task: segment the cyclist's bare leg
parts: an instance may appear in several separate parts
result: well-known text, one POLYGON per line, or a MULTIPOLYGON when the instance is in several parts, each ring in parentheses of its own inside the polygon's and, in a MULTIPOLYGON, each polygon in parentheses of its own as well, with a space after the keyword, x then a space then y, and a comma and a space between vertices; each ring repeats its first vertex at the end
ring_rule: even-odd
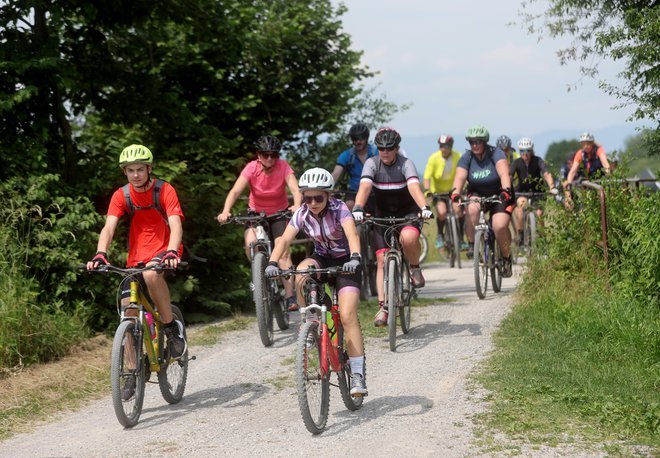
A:
POLYGON ((470 243, 474 243, 475 227, 479 220, 480 204, 472 202, 468 205, 468 216, 465 221, 465 231, 467 238, 470 243))
MULTIPOLYGON (((134 369, 136 366, 136 361, 134 347, 135 349, 135 344, 134 340, 131 334, 127 341, 125 356, 128 369, 134 369)), ((127 309, 125 312, 125 316, 137 316, 138 312, 136 309, 127 309)), ((126 298, 122 298, 121 303, 122 307, 126 306, 130 303, 130 299, 127 296, 126 298)))
POLYGON ((349 356, 362 356, 364 352, 363 338, 358 318, 359 292, 356 288, 345 287, 340 290, 338 294, 338 298, 341 320, 344 330, 344 334, 346 341, 347 349, 349 356))
POLYGON ((383 249, 376 251, 377 265, 376 281, 377 289, 377 293, 378 301, 381 302, 385 300, 384 283, 384 255, 389 250, 383 249))
POLYGON ((147 271, 143 273, 143 277, 148 289, 149 294, 156 306, 161 318, 161 321, 166 324, 171 322, 173 319, 171 304, 171 299, 169 289, 163 273, 154 271, 147 271))
POLYGON ((421 252, 421 247, 419 241, 419 231, 415 228, 407 226, 401 230, 400 239, 399 239, 403 249, 404 254, 410 265, 419 265, 419 260, 421 252))
POLYGON ((445 222, 447 217, 448 209, 445 201, 441 199, 436 204, 436 221, 438 228, 438 235, 442 236, 445 222))
POLYGON ((522 222, 523 214, 523 209, 527 204, 527 197, 517 197, 517 204, 513 212, 514 224, 515 227, 518 232, 522 231, 523 225, 523 220, 522 222))
POLYGON ((256 241, 256 233, 254 229, 252 228, 247 228, 244 233, 244 244, 246 257, 251 263, 250 248, 250 244, 256 241))
MULTIPOLYGON (((289 269, 292 265, 292 261, 289 248, 287 249, 279 260, 278 263, 281 270, 289 269)), ((284 287, 286 299, 294 295, 294 287, 293 283, 291 279, 286 279, 282 278, 282 283, 284 287)), ((280 238, 282 237, 275 238, 275 244, 280 238)))
POLYGON ((509 229, 510 215, 503 212, 492 215, 492 224, 496 239, 500 247, 502 254, 505 258, 510 256, 511 234, 509 229))
MULTIPOLYGON (((296 281, 296 289, 298 305, 302 307, 307 305, 304 299, 304 291, 303 287, 308 278, 308 275, 296 275, 295 281, 296 281)), ((302 270, 306 269, 310 267, 314 268, 318 268, 318 265, 314 259, 310 258, 305 258, 296 268, 296 270, 302 270)))

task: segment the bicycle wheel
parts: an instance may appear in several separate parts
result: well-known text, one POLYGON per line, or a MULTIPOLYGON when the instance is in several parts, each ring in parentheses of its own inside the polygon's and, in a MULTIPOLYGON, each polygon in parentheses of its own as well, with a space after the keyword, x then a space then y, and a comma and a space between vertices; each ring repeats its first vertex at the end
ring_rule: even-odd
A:
POLYGON ((530 259, 532 255, 537 235, 537 230, 536 213, 532 210, 527 214, 527 218, 524 236, 525 246, 526 246, 527 258, 530 259))
MULTIPOLYGON (((353 411, 359 410, 362 407, 364 399, 362 395, 353 397, 350 393, 350 381, 352 373, 350 365, 349 354, 345 351, 343 351, 342 360, 342 371, 337 373, 338 383, 339 388, 343 402, 347 409, 353 411)), ((365 362, 364 372, 366 376, 366 359, 365 362)))
POLYGON ((398 303, 400 299, 399 270, 398 262, 396 258, 392 257, 387 260, 386 278, 388 282, 386 289, 385 304, 388 309, 388 318, 389 346, 391 351, 395 351, 396 347, 396 320, 398 303))
POLYGON ((491 281, 494 293, 497 293, 501 291, 502 278, 502 274, 501 270, 503 261, 501 251, 499 245, 493 236, 489 238, 490 250, 489 250, 492 255, 490 257, 491 268, 490 269, 491 281))
MULTIPOLYGON (((461 242, 459 238, 458 224, 458 220, 456 216, 452 214, 449 219, 449 223, 451 231, 452 242, 453 246, 452 246, 454 253, 455 263, 458 268, 462 268, 461 261, 461 242)), ((453 265, 450 267, 454 267, 453 265)))
POLYGON ((321 335, 319 331, 319 323, 315 321, 307 321, 301 328, 297 344, 296 357, 296 380, 299 408, 306 428, 313 434, 320 434, 324 429, 327 421, 329 410, 329 372, 324 376, 321 372, 321 362, 323 356, 321 350, 321 335))
POLYGON ((370 244, 369 248, 370 250, 367 264, 366 265, 368 272, 369 281, 369 285, 371 296, 378 296, 377 283, 377 264, 376 257, 370 244))
POLYGON ((290 314, 284 298, 279 292, 278 286, 276 280, 269 280, 270 294, 273 313, 279 329, 282 330, 287 330, 290 325, 290 314))
POLYGON ((404 334, 408 333, 410 329, 411 315, 411 301, 413 293, 413 289, 411 285, 410 276, 410 271, 408 265, 404 264, 402 268, 402 278, 400 292, 401 290, 401 296, 399 310, 399 318, 401 327, 404 334))
POLYGON ((360 300, 367 300, 370 292, 369 282, 368 267, 367 263, 368 255, 368 251, 366 236, 367 228, 363 223, 357 226, 360 239, 361 254, 362 264, 361 286, 360 293, 360 300))
MULTIPOLYGON (((509 229, 511 234, 510 254, 513 264, 517 264, 520 250, 518 232, 513 222, 513 218, 512 217, 509 225, 509 229)), ((524 220, 523 223, 524 225, 524 220)))
MULTIPOLYGON (((449 262, 450 269, 454 267, 456 262, 456 253, 454 247, 455 242, 453 237, 451 225, 451 214, 445 221, 443 238, 444 236, 444 247, 447 253, 447 257, 449 262)), ((440 253, 442 250, 440 248, 440 253)))
POLYGON ((487 290, 488 272, 488 260, 487 247, 485 237, 485 233, 482 231, 476 231, 475 235, 474 252, 474 273, 476 290, 477 294, 480 299, 484 298, 487 290))
POLYGON ((142 339, 142 329, 136 326, 135 322, 131 320, 121 322, 115 333, 111 357, 111 386, 113 407, 117 418, 122 427, 129 428, 135 426, 138 422, 143 405, 145 389, 145 374, 142 339))
MULTIPOLYGON (((164 400, 170 404, 178 403, 182 399, 185 389, 187 381, 188 365, 188 349, 177 361, 168 357, 165 363, 161 364, 160 369, 157 374, 160 391, 164 400)), ((184 324, 184 337, 187 341, 187 336, 185 326, 185 322, 181 311, 176 305, 172 305, 172 311, 174 318, 184 324)), ((161 349, 165 338, 159 340, 161 349)), ((165 333, 161 332, 161 336, 165 333)))
POLYGON ((428 252, 428 242, 426 236, 423 232, 420 232, 419 242, 421 247, 419 263, 421 264, 426 259, 428 252))
POLYGON ((263 345, 267 347, 272 345, 274 341, 273 320, 273 314, 269 298, 267 280, 265 276, 266 256, 264 252, 257 252, 252 262, 252 276, 253 296, 259 333, 263 345))

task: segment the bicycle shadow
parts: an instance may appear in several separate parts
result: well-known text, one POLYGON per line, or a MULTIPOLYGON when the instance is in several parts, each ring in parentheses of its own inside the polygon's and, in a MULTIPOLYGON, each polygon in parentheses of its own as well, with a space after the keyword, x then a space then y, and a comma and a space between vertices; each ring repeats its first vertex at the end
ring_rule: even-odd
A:
POLYGON ((399 353, 409 353, 417 351, 427 346, 441 337, 454 336, 462 334, 469 336, 478 336, 482 335, 481 325, 474 323, 458 324, 454 324, 450 321, 442 321, 435 323, 425 323, 411 328, 409 334, 398 334, 396 352, 399 353))
POLYGON ((386 415, 396 417, 402 417, 415 416, 424 414, 433 407, 434 403, 430 398, 423 396, 383 396, 371 400, 365 403, 361 409, 357 411, 353 411, 343 410, 334 414, 333 417, 341 419, 337 422, 330 422, 322 436, 331 436, 340 434, 357 426, 368 423, 386 415))
MULTIPOLYGON (((252 405, 272 389, 268 385, 253 383, 240 383, 223 387, 211 388, 184 395, 183 399, 178 404, 163 404, 155 407, 143 408, 139 424, 132 428, 133 430, 153 427, 166 423, 174 417, 180 417, 193 412, 197 412, 201 409, 208 409, 220 407, 229 408, 234 408, 252 405), (149 416, 150 412, 155 415, 149 416)), ((158 393, 151 393, 153 397, 158 393)))

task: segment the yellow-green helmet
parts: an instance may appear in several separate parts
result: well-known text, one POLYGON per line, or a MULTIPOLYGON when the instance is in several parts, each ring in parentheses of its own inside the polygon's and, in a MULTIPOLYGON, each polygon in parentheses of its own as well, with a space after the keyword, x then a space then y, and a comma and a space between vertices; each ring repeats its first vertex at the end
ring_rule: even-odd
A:
POLYGON ((466 136, 466 140, 469 142, 471 140, 482 140, 487 143, 489 139, 489 132, 484 126, 480 125, 476 125, 468 129, 466 136))
POLYGON ((137 144, 132 144, 122 150, 119 159, 119 165, 122 169, 128 165, 136 163, 152 165, 153 161, 153 153, 145 146, 137 144))

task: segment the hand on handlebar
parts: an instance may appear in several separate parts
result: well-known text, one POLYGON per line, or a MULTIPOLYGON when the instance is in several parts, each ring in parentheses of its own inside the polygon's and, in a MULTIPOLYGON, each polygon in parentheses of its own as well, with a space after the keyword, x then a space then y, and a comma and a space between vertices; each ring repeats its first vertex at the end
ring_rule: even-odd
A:
POLYGON ((355 273, 360 268, 361 260, 361 255, 358 253, 353 253, 349 261, 343 264, 342 269, 342 271, 351 273, 355 273))
POLYGON ((353 208, 353 212, 352 213, 354 218, 356 222, 361 222, 364 218, 364 210, 361 206, 357 205, 356 204, 353 208))
POLYGON ((425 208, 420 209, 420 214, 423 219, 429 219, 433 217, 433 214, 431 210, 428 206, 424 207, 425 208))
POLYGON ((92 260, 87 263, 86 268, 88 270, 93 270, 102 265, 110 265, 110 264, 107 258, 106 252, 98 251, 92 259, 92 260))
POLYGON ((168 250, 162 258, 160 263, 170 268, 176 269, 180 262, 180 258, 178 252, 175 250, 168 250))
POLYGON ((273 261, 270 261, 265 269, 265 273, 266 277, 271 278, 272 278, 276 277, 280 275, 280 270, 277 263, 273 261))
POLYGON ((228 220, 231 216, 231 212, 227 211, 229 212, 221 212, 216 218, 220 224, 226 224, 228 220))

